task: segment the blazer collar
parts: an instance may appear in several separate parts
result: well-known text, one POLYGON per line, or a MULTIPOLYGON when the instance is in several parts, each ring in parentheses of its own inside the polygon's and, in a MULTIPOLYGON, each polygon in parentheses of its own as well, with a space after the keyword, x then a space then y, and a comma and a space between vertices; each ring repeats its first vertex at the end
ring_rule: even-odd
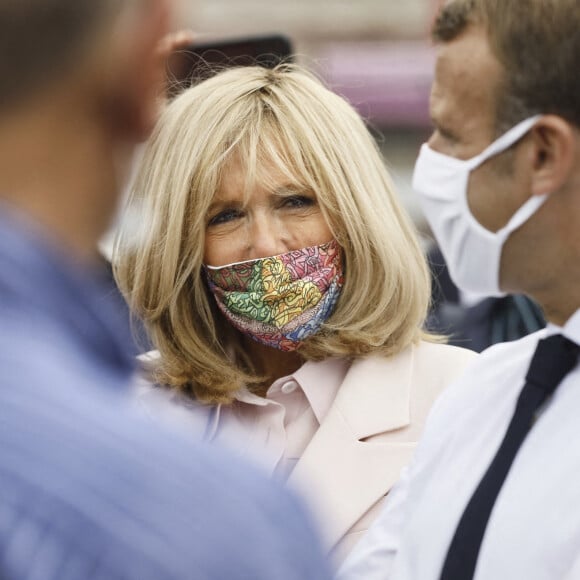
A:
POLYGON ((403 467, 409 462, 414 449, 414 442, 399 443, 363 441, 368 437, 404 427, 410 423, 410 401, 412 381, 414 348, 410 347, 401 353, 390 358, 372 357, 354 361, 346 375, 342 386, 324 421, 296 466, 289 480, 290 484, 300 489, 311 502, 313 511, 318 514, 321 524, 324 543, 329 551, 334 548, 353 525, 378 501, 386 494, 397 480, 403 467))
POLYGON ((410 399, 414 349, 411 346, 396 356, 385 358, 375 356, 357 360, 353 362, 340 390, 336 397, 334 405, 343 417, 354 438, 361 440, 376 434, 404 427, 410 423, 410 399))
POLYGON ((303 391, 319 423, 323 423, 336 398, 343 384, 351 363, 346 359, 332 358, 317 362, 307 362, 295 372, 292 376, 303 391))

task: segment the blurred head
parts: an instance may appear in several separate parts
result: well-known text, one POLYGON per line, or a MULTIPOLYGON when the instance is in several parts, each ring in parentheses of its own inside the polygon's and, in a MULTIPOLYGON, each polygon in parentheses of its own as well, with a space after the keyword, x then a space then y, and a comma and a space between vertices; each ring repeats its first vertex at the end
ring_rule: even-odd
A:
POLYGON ((35 92, 60 81, 86 58, 96 40, 123 4, 122 0, 79 1, 75 0, 1 0, 0 5, 0 77, 2 85, 0 92, 0 109, 23 99, 28 100, 35 92))
POLYGON ((102 122, 120 137, 130 140, 139 140, 148 134, 156 118, 156 100, 159 95, 160 66, 154 49, 168 26, 169 0, 0 0, 0 118, 51 99, 59 90, 71 94, 84 91, 87 111, 101 115, 102 122))
POLYGON ((321 359, 332 356, 358 357, 373 352, 392 355, 423 335, 421 329, 429 299, 429 276, 412 226, 399 205, 379 151, 360 117, 344 100, 322 86, 318 80, 297 66, 282 65, 272 71, 258 67, 233 69, 219 74, 180 95, 165 111, 148 146, 129 204, 134 218, 121 232, 115 264, 118 281, 136 315, 144 320, 153 341, 162 356, 155 380, 169 385, 190 387, 201 401, 228 401, 240 386, 259 380, 243 352, 239 334, 222 318, 208 289, 202 271, 203 263, 218 265, 275 254, 336 239, 342 249, 345 265, 345 284, 334 313, 318 333, 306 340, 299 351, 305 359, 321 359))
POLYGON ((171 0, 0 0, 0 199, 28 215, 79 257, 94 260, 96 241, 108 226, 136 144, 148 136, 157 118, 159 96, 164 72, 157 46, 168 30, 171 0))

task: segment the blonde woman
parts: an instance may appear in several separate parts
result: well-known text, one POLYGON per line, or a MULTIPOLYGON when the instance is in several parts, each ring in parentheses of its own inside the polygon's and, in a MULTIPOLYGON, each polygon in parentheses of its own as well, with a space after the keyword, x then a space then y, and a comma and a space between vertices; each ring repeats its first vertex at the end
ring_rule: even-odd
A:
MULTIPOLYGON (((255 67, 228 70, 186 91, 168 106, 147 148, 129 205, 136 219, 119 235, 116 264, 117 280, 134 314, 144 322, 156 352, 148 358, 147 371, 150 384, 168 392, 202 425, 205 438, 237 446, 241 453, 261 451, 266 469, 305 491, 319 514, 328 550, 340 561, 377 515, 381 502, 409 460, 434 398, 469 362, 472 352, 435 343, 422 329, 430 297, 429 274, 413 227, 399 204, 377 147, 356 111, 307 72, 295 66, 284 65, 272 70, 255 67)), ((153 411, 158 398, 152 386, 141 393, 142 402, 153 411)))

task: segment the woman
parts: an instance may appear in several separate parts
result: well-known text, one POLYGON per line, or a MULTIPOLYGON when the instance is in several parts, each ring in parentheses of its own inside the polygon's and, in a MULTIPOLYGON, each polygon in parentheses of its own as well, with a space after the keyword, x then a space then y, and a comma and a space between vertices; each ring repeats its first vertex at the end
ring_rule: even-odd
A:
MULTIPOLYGON (((148 363, 149 381, 167 391, 201 422, 206 438, 236 445, 241 453, 262 450, 267 469, 306 490, 321 518, 328 549, 340 560, 373 520, 382 501, 408 461, 434 398, 471 358, 469 351, 437 344, 422 330, 430 294, 428 270, 413 228, 396 199, 378 149, 357 113, 344 101, 299 67, 284 65, 272 70, 255 67, 228 70, 186 91, 168 106, 149 144, 129 204, 139 225, 120 232, 116 270, 118 281, 135 315, 143 320, 157 352, 148 363)), ((141 396, 146 407, 155 408, 156 392, 149 387, 141 396)))

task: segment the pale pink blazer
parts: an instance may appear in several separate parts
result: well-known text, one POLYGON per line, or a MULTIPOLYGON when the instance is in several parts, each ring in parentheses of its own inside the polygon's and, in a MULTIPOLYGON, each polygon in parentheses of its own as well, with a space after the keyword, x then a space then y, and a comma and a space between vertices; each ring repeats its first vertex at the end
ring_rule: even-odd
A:
MULTIPOLYGON (((410 459, 421 433, 430 408, 441 391, 460 374, 476 355, 468 350, 450 346, 422 342, 389 359, 375 356, 355 360, 349 367, 331 408, 289 477, 288 484, 298 490, 306 499, 319 522, 325 547, 336 563, 341 562, 378 514, 385 497, 410 459)), ((212 409, 190 401, 186 405, 200 430, 211 429, 212 409)), ((249 455, 245 438, 238 438, 232 443, 242 455, 249 455)), ((152 403, 145 398, 141 400, 150 407, 152 403)))
POLYGON ((336 562, 340 562, 348 553, 378 515, 385 497, 410 459, 421 434, 426 418, 433 403, 442 390, 460 374, 476 354, 460 348, 423 342, 391 358, 372 357, 353 361, 330 411, 289 478, 289 483, 299 488, 307 497, 320 522, 324 543, 336 562))

